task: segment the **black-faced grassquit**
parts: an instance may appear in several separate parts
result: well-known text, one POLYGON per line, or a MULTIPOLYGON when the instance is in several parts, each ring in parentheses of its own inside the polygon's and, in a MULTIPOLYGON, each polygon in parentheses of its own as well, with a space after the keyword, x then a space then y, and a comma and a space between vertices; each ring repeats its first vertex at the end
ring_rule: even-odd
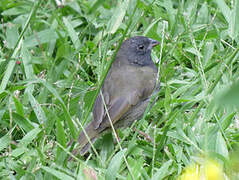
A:
MULTIPOLYGON (((151 49, 160 43, 158 41, 142 36, 135 36, 124 41, 119 50, 101 89, 102 95, 99 93, 93 108, 93 120, 85 127, 85 131, 93 143, 103 132, 111 128, 110 122, 101 96, 103 95, 106 106, 108 110, 108 113, 115 129, 123 127, 128 127, 136 120, 140 119, 144 113, 156 84, 157 68, 153 62, 151 56, 151 49)), ((81 132, 78 139, 80 146, 80 154, 83 155, 89 150, 90 146, 83 130, 81 132)))

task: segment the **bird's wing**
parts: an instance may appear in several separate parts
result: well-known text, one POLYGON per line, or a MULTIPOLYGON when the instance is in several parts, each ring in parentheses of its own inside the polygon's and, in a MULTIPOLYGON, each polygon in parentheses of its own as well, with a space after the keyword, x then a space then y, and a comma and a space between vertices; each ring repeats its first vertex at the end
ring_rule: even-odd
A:
MULTIPOLYGON (((141 94, 138 92, 132 92, 127 95, 127 97, 123 96, 117 98, 111 101, 110 104, 107 104, 106 102, 106 108, 107 106, 108 113, 113 124, 121 118, 131 107, 135 105, 139 102, 141 98, 141 94)), ((104 103, 103 103, 101 95, 99 94, 96 100, 93 112, 94 120, 93 119, 94 124, 94 128, 97 129, 100 127, 100 129, 110 127, 110 124, 107 113, 104 107, 104 103)), ((105 100, 105 95, 104 98, 105 100)))
MULTIPOLYGON (((126 112, 130 110, 131 107, 137 104, 142 100, 146 99, 151 95, 155 85, 155 81, 156 73, 152 68, 148 67, 144 67, 138 68, 130 66, 124 67, 116 69, 109 74, 104 85, 106 85, 102 89, 104 100, 109 114, 113 124, 121 118, 126 112), (129 72, 123 74, 121 72, 129 72)), ((93 120, 94 128, 98 129, 110 127, 110 122, 109 124, 108 116, 104 107, 104 104, 102 100, 101 94, 99 94, 95 102, 93 112, 94 119, 93 120)))
MULTIPOLYGON (((101 94, 98 94, 97 99, 96 97, 95 103, 93 109, 93 122, 92 122, 95 129, 97 129, 102 121, 104 117, 105 113, 104 108, 104 104, 102 100, 101 94)), ((107 103, 105 99, 106 99, 104 96, 105 103, 107 103)), ((108 94, 104 95, 107 96, 107 95, 108 94)))

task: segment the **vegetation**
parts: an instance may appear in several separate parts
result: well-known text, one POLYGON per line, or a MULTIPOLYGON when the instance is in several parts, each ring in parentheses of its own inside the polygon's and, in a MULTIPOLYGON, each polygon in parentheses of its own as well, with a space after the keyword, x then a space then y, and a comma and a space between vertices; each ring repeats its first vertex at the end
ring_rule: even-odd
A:
POLYGON ((178 0, 123 0, 119 1, 101 0, 68 0, 64 1, 56 0, 17 0, 1 0, 0 5, 0 148, 0 179, 86 179, 162 179, 177 179, 191 163, 202 165, 205 159, 211 159, 219 163, 224 175, 231 179, 238 179, 239 159, 237 155, 239 144, 239 80, 239 0, 190 1, 178 0), (128 128, 119 130, 120 144, 114 143, 114 136, 109 133, 98 139, 94 145, 97 154, 92 149, 86 157, 75 156, 72 161, 67 161, 73 149, 77 147, 77 143, 67 146, 68 141, 77 138, 82 126, 92 119, 91 111, 95 97, 113 60, 119 46, 124 39, 137 35, 144 35, 162 42, 152 53, 153 59, 157 64, 160 73, 161 89, 157 95, 158 99, 152 109, 145 113, 145 117, 128 128), (147 140, 140 131, 149 135, 153 141, 147 140))

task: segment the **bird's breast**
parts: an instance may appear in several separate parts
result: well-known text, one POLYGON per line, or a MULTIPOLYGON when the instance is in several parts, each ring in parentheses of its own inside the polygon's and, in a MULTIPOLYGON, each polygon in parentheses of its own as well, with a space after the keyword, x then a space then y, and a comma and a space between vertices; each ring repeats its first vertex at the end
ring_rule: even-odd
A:
POLYGON ((112 94, 116 96, 122 96, 134 91, 138 92, 143 91, 146 86, 148 90, 149 88, 149 91, 153 91, 155 84, 157 73, 157 69, 150 66, 136 66, 126 65, 121 67, 113 70, 106 79, 105 85, 104 89, 112 94))

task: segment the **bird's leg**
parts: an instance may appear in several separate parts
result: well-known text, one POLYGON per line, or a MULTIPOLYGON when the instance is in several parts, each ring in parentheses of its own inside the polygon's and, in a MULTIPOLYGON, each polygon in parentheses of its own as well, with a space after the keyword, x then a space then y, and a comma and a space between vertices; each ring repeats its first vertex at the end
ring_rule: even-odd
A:
MULTIPOLYGON (((138 132, 140 135, 144 136, 147 141, 149 142, 153 142, 152 138, 146 133, 142 131, 138 130, 138 132)), ((137 131, 135 128, 134 127, 134 131, 137 131)))

